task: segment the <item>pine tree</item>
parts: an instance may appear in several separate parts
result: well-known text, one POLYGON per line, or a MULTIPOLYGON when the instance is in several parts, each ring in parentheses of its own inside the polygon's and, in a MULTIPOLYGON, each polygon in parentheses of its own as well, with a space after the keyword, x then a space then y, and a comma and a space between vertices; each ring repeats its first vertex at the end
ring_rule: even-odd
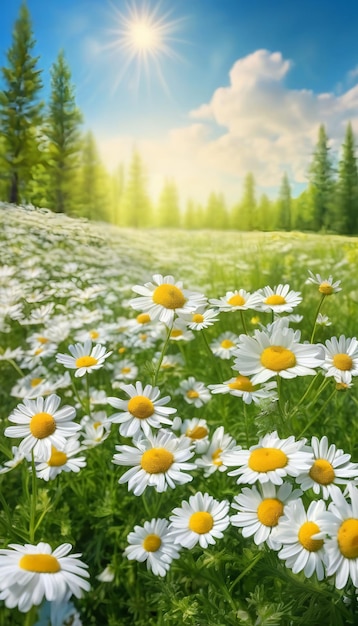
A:
POLYGON ((180 227, 180 213, 178 193, 176 185, 174 181, 166 180, 162 191, 160 195, 158 209, 158 226, 163 227, 180 227))
POLYGON ((19 16, 14 25, 12 44, 7 53, 8 67, 1 67, 5 87, 0 93, 0 130, 4 143, 4 149, 2 170, 7 179, 8 201, 18 203, 21 198, 26 199, 26 188, 32 176, 32 171, 41 160, 39 131, 42 121, 42 109, 43 105, 38 99, 42 87, 41 70, 36 69, 39 57, 32 56, 32 51, 35 45, 29 11, 24 3, 20 8, 19 16))
POLYGON ((51 69, 51 92, 48 115, 46 122, 45 131, 48 141, 48 162, 50 185, 49 191, 50 205, 56 212, 64 212, 71 213, 73 194, 73 190, 76 172, 79 168, 80 146, 80 125, 83 117, 76 105, 74 91, 71 81, 71 72, 65 59, 64 52, 60 51, 57 59, 51 69))
POLYGON ((232 228, 240 230, 249 231, 258 227, 257 206, 255 196, 255 181, 252 173, 248 173, 245 177, 243 187, 243 194, 241 202, 239 204, 235 205, 232 211, 232 228))
POLYGON ((351 124, 349 123, 346 130, 345 139, 342 148, 342 154, 340 159, 338 172, 337 195, 338 227, 339 232, 347 234, 358 234, 358 183, 357 160, 355 152, 355 140, 351 124))
POLYGON ((206 216, 205 223, 206 227, 214 229, 224 229, 228 228, 228 215, 227 211, 224 197, 222 194, 218 194, 211 192, 209 196, 207 205, 206 210, 206 216))
POLYGON ((313 228, 317 231, 332 227, 333 215, 333 201, 334 187, 333 168, 329 151, 328 139, 324 125, 320 125, 319 129, 318 140, 310 168, 309 177, 309 181, 313 198, 313 228))
POLYGON ((151 221, 151 207, 146 188, 146 179, 141 158, 136 149, 133 154, 129 170, 127 184, 122 199, 120 210, 121 219, 120 224, 124 226, 134 227, 136 228, 150 225, 151 221))
POLYGON ((270 200, 266 194, 262 194, 260 198, 259 203, 257 209, 257 213, 258 229, 264 231, 273 230, 271 204, 270 200))
POLYGON ((82 164, 79 179, 79 195, 78 200, 80 207, 80 214, 92 220, 103 220, 108 221, 110 217, 110 182, 107 174, 100 159, 96 143, 92 133, 88 131, 83 139, 82 156, 82 164))
POLYGON ((279 228, 286 231, 290 231, 292 227, 292 221, 291 212, 292 208, 291 195, 291 190, 286 171, 283 176, 279 193, 278 209, 279 221, 279 228))

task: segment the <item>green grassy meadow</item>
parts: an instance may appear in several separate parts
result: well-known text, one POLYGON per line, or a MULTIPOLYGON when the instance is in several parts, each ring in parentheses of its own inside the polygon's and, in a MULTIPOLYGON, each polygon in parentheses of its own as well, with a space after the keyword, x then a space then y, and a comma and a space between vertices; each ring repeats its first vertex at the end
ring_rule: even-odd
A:
MULTIPOLYGON (((245 449, 258 443, 260 437, 277 429, 280 438, 325 437, 358 463, 358 391, 355 377, 350 388, 338 390, 332 378, 301 376, 280 382, 280 403, 245 404, 238 396, 215 394, 199 408, 187 402, 180 391, 180 383, 191 376, 206 385, 221 383, 232 376, 233 359, 221 359, 210 352, 210 344, 224 332, 253 335, 254 331, 272 322, 272 314, 249 310, 219 314, 219 321, 203 331, 195 331, 187 341, 168 340, 165 355, 166 329, 157 321, 139 331, 135 323, 138 313, 129 304, 133 286, 151 281, 154 274, 171 275, 186 288, 214 299, 240 288, 250 292, 284 283, 302 294, 302 301, 292 313, 303 317, 289 322, 293 329, 301 331, 301 343, 310 342, 320 299, 317 285, 307 283, 308 271, 340 281, 342 290, 324 298, 320 312, 329 319, 315 328, 314 343, 323 343, 332 337, 358 337, 358 238, 288 232, 193 231, 170 229, 121 229, 105 224, 73 219, 47 211, 2 204, 0 208, 0 414, 2 434, 9 425, 8 416, 37 384, 43 385, 44 394, 56 393, 64 404, 74 406, 83 438, 85 418, 104 422, 114 411, 105 397, 124 397, 119 385, 141 381, 143 385, 155 382, 182 421, 200 417, 207 422, 210 436, 220 426, 245 449), (68 345, 83 342, 87 332, 94 340, 103 335, 103 345, 112 353, 103 367, 80 379, 55 360, 58 353, 68 353, 68 345), (173 357, 168 366, 157 368, 159 355, 173 357), (125 367, 136 371, 135 379, 121 379, 125 367)), ((72 598, 71 611, 65 619, 51 617, 47 603, 25 615, 0 601, 0 626, 67 626, 71 625, 145 626, 242 626, 341 625, 358 623, 357 592, 351 582, 337 590, 332 576, 320 581, 301 572, 294 574, 267 544, 255 545, 252 537, 245 538, 239 528, 229 525, 221 539, 207 548, 183 549, 164 577, 154 575, 143 562, 129 561, 124 554, 129 532, 151 518, 169 518, 174 508, 200 490, 229 503, 241 488, 228 473, 215 471, 206 478, 199 467, 192 471, 192 481, 160 493, 150 487, 139 497, 117 482, 125 469, 112 463, 115 446, 131 443, 118 433, 118 424, 112 424, 98 441, 82 445, 86 464, 78 473, 64 472, 52 480, 34 479, 34 464, 25 460, 0 475, 0 527, 1 549, 9 544, 48 542, 52 547, 68 542, 89 567, 91 590, 80 599, 72 598)), ((11 461, 17 441, 1 435, 0 467, 11 461)), ((311 491, 304 494, 306 504, 319 497, 311 491)))

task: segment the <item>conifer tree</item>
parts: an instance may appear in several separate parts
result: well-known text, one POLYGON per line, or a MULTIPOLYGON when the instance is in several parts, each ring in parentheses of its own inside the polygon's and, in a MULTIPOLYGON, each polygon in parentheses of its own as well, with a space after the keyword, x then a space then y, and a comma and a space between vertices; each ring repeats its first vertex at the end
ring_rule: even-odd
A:
POLYGON ((338 228, 339 232, 347 234, 358 234, 358 183, 357 160, 355 150, 355 140, 351 124, 349 123, 346 130, 345 139, 342 148, 342 153, 338 170, 337 196, 338 228))
POLYGON ((124 226, 135 227, 135 228, 148 226, 151 222, 151 207, 146 188, 146 179, 141 158, 136 149, 133 154, 131 163, 129 169, 127 182, 120 208, 121 219, 120 224, 124 226))
POLYGON ((334 199, 333 201, 334 187, 333 168, 329 151, 328 138, 323 124, 319 126, 318 141, 314 153, 312 162, 310 167, 309 180, 313 202, 313 228, 318 231, 332 227, 334 199))
POLYGON ((278 209, 278 213, 279 221, 278 227, 283 230, 290 231, 292 227, 292 221, 291 212, 292 208, 291 203, 291 190, 286 171, 283 176, 279 193, 278 209))
POLYGON ((0 130, 4 143, 4 151, 2 157, 2 169, 7 180, 8 198, 9 202, 18 203, 21 199, 26 199, 26 188, 32 176, 32 171, 41 160, 41 155, 39 147, 39 129, 42 122, 42 110, 43 104, 38 100, 42 86, 41 75, 41 70, 37 69, 38 57, 31 56, 35 43, 33 36, 30 14, 25 4, 21 4, 19 16, 14 25, 12 44, 7 53, 7 66, 1 68, 5 88, 0 93, 0 130))
POLYGON ((226 207, 225 200, 223 195, 211 192, 209 196, 207 205, 206 210, 206 217, 205 224, 208 228, 217 229, 224 229, 228 228, 228 215, 226 207))
POLYGON ((243 185, 243 195, 240 203, 234 206, 232 213, 232 228, 240 230, 251 230, 258 227, 257 221, 257 206, 255 196, 255 181, 252 173, 248 173, 245 177, 243 185))
POLYGON ((108 221, 110 216, 110 188, 109 179, 100 159, 97 146, 92 132, 88 131, 83 139, 82 156, 82 164, 79 179, 79 196, 78 200, 80 207, 80 214, 90 219, 108 221))
POLYGON ((264 231, 272 230, 273 228, 271 210, 271 205, 269 197, 265 194, 262 194, 259 201, 257 209, 257 217, 258 229, 264 231))
POLYGON ((180 213, 178 193, 175 182, 170 180, 166 180, 159 199, 158 214, 158 226, 163 227, 180 227, 180 213))
POLYGON ((82 116, 75 102, 74 88, 71 83, 71 73, 63 51, 61 51, 51 69, 51 91, 48 116, 46 122, 45 131, 48 141, 49 194, 50 206, 57 212, 66 212, 70 213, 73 206, 73 190, 76 172, 79 168, 80 146, 80 127, 82 116))

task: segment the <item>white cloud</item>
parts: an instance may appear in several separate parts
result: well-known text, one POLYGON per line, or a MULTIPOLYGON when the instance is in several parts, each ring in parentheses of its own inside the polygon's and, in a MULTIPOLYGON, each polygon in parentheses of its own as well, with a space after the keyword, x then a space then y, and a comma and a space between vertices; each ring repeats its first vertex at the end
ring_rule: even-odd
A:
MULTIPOLYGON (((142 140, 135 142, 149 168, 149 173, 159 191, 165 176, 172 176, 186 195, 204 201, 211 190, 222 190, 231 203, 240 198, 242 181, 248 170, 253 173, 259 186, 267 191, 279 185, 284 171, 288 173, 292 185, 307 182, 307 171, 317 139, 319 124, 324 123, 333 148, 337 152, 342 143, 347 122, 351 121, 354 129, 358 134, 358 84, 340 95, 332 93, 317 93, 304 89, 289 89, 285 84, 285 79, 292 66, 292 61, 283 58, 281 53, 259 50, 235 62, 229 74, 230 85, 216 89, 209 101, 188 113, 189 123, 186 127, 172 129, 162 140, 142 140)), ((124 146, 126 153, 129 144, 120 137, 101 142, 103 154, 111 155, 111 146, 116 146, 117 158, 124 146)))

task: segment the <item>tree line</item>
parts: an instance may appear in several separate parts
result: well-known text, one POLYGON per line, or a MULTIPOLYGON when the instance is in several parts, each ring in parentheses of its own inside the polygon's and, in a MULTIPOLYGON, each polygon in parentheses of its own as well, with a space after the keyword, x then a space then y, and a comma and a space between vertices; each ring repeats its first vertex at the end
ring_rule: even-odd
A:
POLYGON ((43 79, 38 57, 34 56, 35 43, 30 14, 26 4, 22 4, 14 25, 12 42, 6 56, 7 63, 1 70, 3 87, 0 91, 0 199, 12 203, 29 203, 70 215, 108 221, 124 227, 171 227, 249 230, 311 230, 317 232, 335 232, 345 234, 358 234, 358 176, 355 140, 351 124, 347 126, 339 158, 334 158, 330 151, 329 140, 324 125, 319 126, 317 143, 307 172, 308 187, 294 199, 287 173, 283 172, 277 199, 272 200, 265 193, 258 196, 256 182, 252 173, 246 173, 242 196, 233 206, 228 206, 223 193, 211 192, 203 205, 189 198, 184 208, 180 206, 179 193, 174 179, 165 179, 158 202, 152 203, 148 191, 148 179, 141 155, 134 149, 129 165, 120 164, 114 173, 109 174, 101 161, 95 138, 91 131, 83 131, 83 116, 76 103, 75 89, 64 51, 60 50, 50 70, 51 87, 48 102, 42 100, 43 79))

